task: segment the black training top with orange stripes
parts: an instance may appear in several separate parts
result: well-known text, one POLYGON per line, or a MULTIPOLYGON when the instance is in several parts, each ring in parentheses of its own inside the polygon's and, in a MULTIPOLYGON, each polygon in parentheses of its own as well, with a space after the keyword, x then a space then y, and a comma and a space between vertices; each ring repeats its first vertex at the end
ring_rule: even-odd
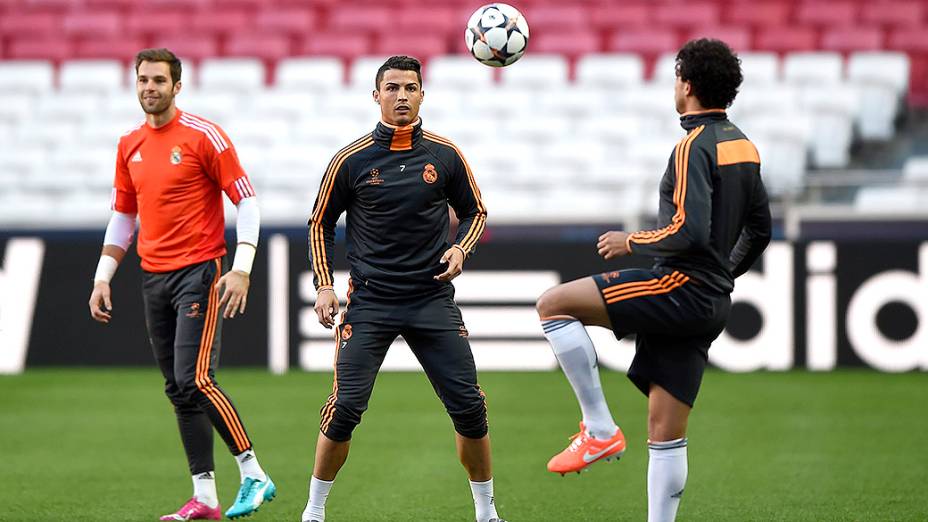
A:
POLYGON ((333 285, 333 264, 336 221, 346 211, 346 253, 353 279, 381 295, 402 297, 432 291, 449 284, 436 281, 432 278, 446 269, 439 259, 452 244, 449 240, 450 221, 448 207, 453 209, 460 223, 454 242, 467 255, 473 252, 485 228, 486 212, 472 172, 459 149, 449 140, 422 129, 421 119, 407 127, 394 127, 380 121, 373 132, 362 137, 340 151, 333 157, 324 175, 309 223, 310 260, 316 288, 333 285))
POLYGON ((660 199, 657 229, 635 232, 628 237, 627 244, 632 253, 657 257, 657 266, 676 269, 719 291, 732 292, 734 279, 749 269, 770 242, 771 220, 767 194, 760 175, 760 157, 755 147, 736 126, 729 121, 725 112, 721 109, 682 115, 680 125, 689 132, 675 147, 659 187, 660 199))

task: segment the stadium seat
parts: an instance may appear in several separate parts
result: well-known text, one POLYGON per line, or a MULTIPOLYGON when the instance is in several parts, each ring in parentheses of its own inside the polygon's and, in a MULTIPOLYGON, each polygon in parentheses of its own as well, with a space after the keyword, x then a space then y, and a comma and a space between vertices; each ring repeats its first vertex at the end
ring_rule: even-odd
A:
POLYGON ((902 171, 904 180, 909 181, 928 181, 928 156, 911 156, 904 163, 902 171))
POLYGON ((344 4, 329 12, 327 29, 336 32, 342 32, 346 34, 357 33, 363 34, 384 32, 389 30, 390 24, 395 15, 394 8, 379 4, 363 5, 344 4))
POLYGON ((125 16, 124 25, 127 36, 152 37, 160 38, 159 35, 165 32, 165 28, 172 28, 170 32, 179 31, 188 24, 187 15, 184 11, 161 10, 154 12, 146 9, 137 11, 135 10, 131 11, 125 16))
POLYGON ((479 89, 491 86, 493 82, 493 69, 481 64, 469 56, 453 55, 435 57, 431 60, 424 69, 424 82, 428 89, 436 88, 462 90, 479 89))
POLYGON ((862 139, 889 140, 894 134, 894 123, 900 109, 900 103, 906 91, 909 79, 909 59, 905 54, 890 52, 862 52, 851 54, 848 63, 848 79, 860 89, 860 116, 858 125, 862 139))
POLYGON ((350 32, 332 31, 330 32, 319 32, 310 34, 304 37, 298 48, 299 54, 310 55, 333 56, 348 61, 360 56, 369 55, 372 49, 370 39, 365 32, 350 32))
POLYGON ((496 118, 513 118, 531 115, 535 105, 535 93, 527 87, 516 87, 498 86, 474 91, 463 94, 463 104, 471 113, 486 115, 496 118))
POLYGON ((691 40, 699 38, 711 38, 720 40, 726 43, 730 48, 736 52, 746 51, 751 49, 751 34, 748 28, 732 26, 708 26, 694 29, 688 33, 686 39, 691 40))
POLYGON ((502 83, 508 87, 520 87, 534 89, 542 89, 557 88, 568 83, 568 62, 563 56, 555 54, 544 55, 540 54, 532 54, 524 57, 518 62, 512 66, 504 68, 502 72, 502 83))
POLYGON ((62 22, 63 31, 65 35, 73 37, 89 36, 98 38, 108 36, 118 36, 122 31, 122 19, 119 13, 115 12, 99 11, 90 11, 86 12, 71 12, 65 15, 62 22))
POLYGON ((278 6, 269 6, 258 11, 254 18, 254 25, 256 30, 266 33, 275 33, 293 36, 301 36, 312 33, 316 29, 318 22, 315 11, 310 8, 298 7, 283 8, 278 6))
POLYGON ((311 121, 319 112, 324 105, 324 101, 318 102, 315 89, 293 90, 283 89, 267 89, 255 93, 251 98, 251 103, 245 112, 255 121, 259 121, 265 118, 274 119, 285 119, 292 124, 296 124, 302 120, 311 121))
POLYGON ((153 47, 166 47, 178 56, 197 61, 208 58, 219 56, 220 51, 217 39, 212 36, 203 34, 192 35, 190 34, 173 34, 175 35, 159 36, 153 40, 153 47))
POLYGON ((723 11, 723 22, 738 26, 758 27, 771 26, 782 26, 787 25, 792 5, 787 1, 732 2, 723 11))
POLYGON ((851 25, 856 22, 858 3, 847 1, 814 2, 809 2, 799 3, 796 7, 795 17, 797 22, 804 25, 816 25, 829 27, 834 26, 846 26, 851 25))
POLYGON ((50 62, 37 60, 15 60, 11 61, 0 61, 0 93, 31 93, 35 94, 47 92, 53 89, 54 69, 50 62))
POLYGON ((586 8, 580 5, 565 3, 561 4, 554 3, 550 4, 538 4, 529 6, 522 12, 529 23, 530 31, 534 34, 540 34, 548 32, 567 32, 587 30, 589 17, 586 8))
MULTIPOLYGON (((2 95, 3 102, 0 106, 0 125, 5 131, 2 135, 2 139, 8 142, 13 139, 11 138, 16 126, 21 124, 33 116, 36 97, 31 94, 25 92, 3 91, 0 85, 0 95, 2 95)), ((2 67, 0 67, 0 74, 2 74, 2 67)))
POLYGON ((808 143, 812 134, 811 117, 806 114, 785 112, 740 118, 737 123, 757 148, 761 161, 761 173, 771 195, 777 196, 796 193, 801 187, 807 169, 808 155, 808 143), (790 121, 789 125, 784 125, 784 121, 790 121))
POLYGON ((103 39, 95 38, 81 38, 77 43, 74 52, 74 58, 87 59, 109 59, 120 60, 124 62, 132 61, 137 53, 146 47, 145 40, 141 38, 119 37, 108 37, 103 39))
POLYGON ((569 58, 575 58, 583 55, 600 51, 601 43, 598 34, 587 30, 565 31, 550 30, 533 36, 530 42, 532 53, 552 54, 557 53, 564 55, 569 58))
POLYGON ((783 76, 785 81, 797 84, 809 84, 836 83, 842 79, 843 61, 840 54, 831 52, 800 52, 787 55, 784 59, 783 66, 783 76))
POLYGON ((188 16, 185 26, 190 27, 195 34, 204 34, 217 36, 228 35, 239 35, 247 31, 251 24, 251 15, 247 10, 223 8, 221 9, 211 9, 195 12, 188 16))
POLYGON ((218 58, 205 60, 200 65, 198 84, 200 89, 216 92, 249 92, 258 90, 263 88, 265 81, 265 70, 261 60, 245 58, 218 58))
POLYGON ((39 99, 35 107, 34 115, 36 122, 83 122, 91 119, 102 110, 105 97, 88 90, 74 89, 60 92, 53 96, 44 96, 39 99))
POLYGON ((853 51, 880 50, 884 48, 884 36, 883 31, 878 28, 868 27, 841 27, 825 30, 822 35, 820 46, 822 50, 846 53, 853 51))
POLYGON ((73 56, 73 50, 69 41, 58 37, 49 37, 35 38, 27 36, 13 38, 9 43, 5 55, 7 58, 31 60, 43 60, 60 61, 73 56))
POLYGON ((451 5, 430 5, 422 3, 418 3, 411 5, 405 5, 400 8, 397 15, 390 20, 399 30, 394 34, 411 33, 441 37, 452 36, 463 41, 464 31, 464 22, 466 21, 459 8, 451 5))
POLYGON ((102 94, 109 94, 124 88, 124 67, 120 62, 112 60, 77 60, 64 62, 59 69, 59 88, 62 92, 81 91, 89 91, 102 94))
POLYGON ((808 85, 802 88, 800 99, 800 106, 804 111, 812 116, 812 162, 814 166, 822 168, 839 168, 847 166, 850 160, 850 147, 853 137, 853 127, 859 108, 859 95, 852 85, 841 83, 828 83, 824 79, 822 82, 808 85))
POLYGON ((661 54, 656 62, 651 78, 651 82, 655 84, 673 84, 676 79, 676 52, 670 52, 661 54))
POLYGON ((746 53, 739 53, 742 71, 745 83, 750 84, 764 85, 774 83, 779 80, 779 61, 776 54, 769 52, 748 52, 746 53))
POLYGON ((349 85, 351 89, 370 92, 374 87, 376 73, 380 66, 384 63, 388 56, 383 56, 369 55, 356 58, 352 63, 349 70, 349 85))
POLYGON ((38 38, 44 36, 60 36, 62 29, 62 24, 61 17, 55 14, 44 12, 19 12, 15 11, 11 13, 4 13, 0 20, 0 34, 8 37, 27 36, 34 38, 38 38))
POLYGON ((268 148, 272 147, 277 143, 285 143, 290 141, 291 124, 286 118, 263 115, 259 120, 246 114, 237 114, 229 117, 223 127, 234 143, 242 146, 268 148))
POLYGON ((606 51, 637 53, 649 58, 665 52, 677 52, 679 42, 676 32, 668 29, 652 28, 645 29, 627 29, 617 31, 607 40, 606 51))
POLYGON ((223 89, 219 91, 209 91, 199 90, 180 94, 177 99, 177 105, 180 109, 223 126, 232 117, 238 112, 241 100, 239 93, 223 89))
POLYGON ((344 85, 345 72, 342 60, 331 57, 319 57, 315 58, 288 58, 278 62, 275 75, 275 85, 278 90, 312 93, 317 90, 328 91, 339 89, 344 85))
POLYGON ((891 0, 887 1, 863 2, 860 13, 860 22, 869 25, 879 25, 897 27, 916 27, 922 24, 924 20, 925 6, 923 2, 912 0, 891 0))
POLYGON ((707 26, 716 26, 719 22, 719 6, 713 2, 684 2, 682 3, 669 3, 656 5, 654 14, 656 25, 671 27, 695 28, 707 26))
POLYGON ((648 27, 652 20, 652 5, 645 3, 628 4, 624 3, 611 3, 604 5, 591 5, 588 9, 587 23, 597 30, 611 31, 619 29, 648 27))
POLYGON ((640 85, 644 78, 644 64, 640 57, 634 54, 588 54, 581 57, 576 63, 576 83, 581 86, 611 89, 620 87, 640 85))
POLYGON ((291 43, 290 38, 282 34, 258 33, 231 34, 226 40, 224 48, 225 56, 246 58, 252 57, 267 61, 276 61, 291 55, 291 43))
POLYGON ((406 35, 387 33, 376 39, 374 46, 374 53, 388 56, 397 55, 404 55, 416 57, 421 61, 428 61, 431 57, 448 53, 447 39, 442 35, 431 35, 427 34, 415 35, 406 35))
POLYGON ((782 53, 814 50, 818 43, 818 35, 815 29, 808 27, 778 26, 780 27, 766 27, 759 29, 755 36, 754 49, 782 53))
POLYGON ((570 94, 566 96, 562 90, 557 89, 538 92, 534 97, 534 104, 541 113, 556 116, 564 116, 575 120, 579 120, 604 114, 610 107, 609 98, 621 95, 621 91, 615 87, 611 90, 603 89, 597 86, 584 86, 573 84, 570 88, 570 94))

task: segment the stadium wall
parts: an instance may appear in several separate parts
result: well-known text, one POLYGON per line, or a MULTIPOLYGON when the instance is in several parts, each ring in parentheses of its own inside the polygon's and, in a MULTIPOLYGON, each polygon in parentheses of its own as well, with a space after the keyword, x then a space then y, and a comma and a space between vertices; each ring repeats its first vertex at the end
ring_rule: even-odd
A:
MULTIPOLYGON (((928 370, 928 242, 918 237, 880 240, 849 236, 844 238, 773 242, 757 267, 737 281, 729 327, 709 352, 712 365, 729 371, 786 370, 797 368, 825 371, 840 367, 867 367, 890 372, 928 370)), ((98 231, 56 231, 0 232, 0 373, 18 373, 31 366, 153 366, 145 331, 140 290, 141 274, 133 248, 113 282, 114 318, 110 325, 97 324, 90 318, 87 304, 102 234, 98 231)), ((570 234, 539 233, 528 235, 492 230, 455 285, 479 368, 486 370, 552 370, 557 365, 544 339, 533 308, 534 299, 550 285, 593 273, 647 264, 649 260, 630 258, 618 263, 605 263, 595 253, 590 240, 602 227, 572 228, 570 234)), ((333 355, 332 333, 318 325, 312 308, 315 297, 308 265, 305 231, 301 229, 265 230, 255 267, 246 315, 224 323, 222 357, 224 366, 266 366, 276 372, 297 369, 330 371, 333 355)), ((603 366, 625 370, 635 348, 630 340, 616 341, 607 330, 592 328, 603 366)), ((401 339, 388 355, 384 370, 413 370, 419 367, 401 339)), ((347 283, 345 259, 336 259, 337 290, 343 298, 347 283)), ((891 231, 894 223, 881 224, 891 231)))

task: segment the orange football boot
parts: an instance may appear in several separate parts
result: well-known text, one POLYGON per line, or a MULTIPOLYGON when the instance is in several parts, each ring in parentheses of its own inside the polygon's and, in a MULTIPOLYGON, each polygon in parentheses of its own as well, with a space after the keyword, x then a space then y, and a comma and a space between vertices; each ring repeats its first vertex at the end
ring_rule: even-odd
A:
POLYGON ((621 429, 617 428, 616 432, 611 438, 603 440, 591 437, 587 432, 584 423, 580 422, 580 431, 571 438, 571 442, 566 449, 550 459, 547 465, 549 471, 563 475, 570 472, 580 472, 590 465, 601 460, 609 461, 613 459, 618 459, 623 455, 626 448, 626 441, 621 429))

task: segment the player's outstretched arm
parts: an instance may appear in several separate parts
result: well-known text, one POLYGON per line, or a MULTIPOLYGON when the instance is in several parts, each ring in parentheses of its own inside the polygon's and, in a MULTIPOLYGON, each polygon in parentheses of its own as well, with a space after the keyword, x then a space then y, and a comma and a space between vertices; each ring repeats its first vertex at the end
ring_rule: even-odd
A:
POLYGON ((94 285, 89 301, 89 305, 92 318, 98 322, 107 323, 112 319, 112 305, 110 283, 134 236, 136 215, 123 213, 114 211, 107 226, 104 242, 94 279, 94 285))

